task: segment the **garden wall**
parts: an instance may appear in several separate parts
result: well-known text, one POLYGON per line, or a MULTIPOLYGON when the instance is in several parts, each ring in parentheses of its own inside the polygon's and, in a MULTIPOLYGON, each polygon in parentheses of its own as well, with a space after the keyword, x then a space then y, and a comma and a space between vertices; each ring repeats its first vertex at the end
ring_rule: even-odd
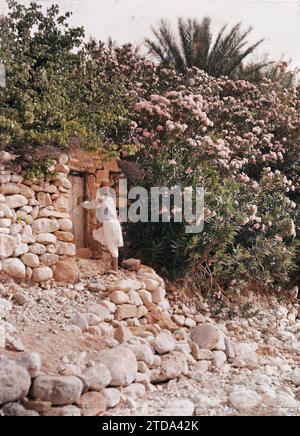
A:
MULTIPOLYGON (((76 261, 77 248, 74 240, 73 223, 74 214, 70 207, 70 202, 73 196, 70 169, 80 171, 84 176, 87 183, 87 196, 91 199, 96 197, 97 188, 102 178, 112 177, 119 172, 117 164, 113 161, 105 164, 105 168, 99 161, 99 156, 94 153, 77 154, 69 156, 62 155, 56 160, 54 165, 55 175, 37 180, 27 179, 21 166, 16 170, 9 169, 9 166, 4 164, 0 165, 0 268, 1 274, 7 275, 19 280, 42 282, 55 278, 59 282, 74 282, 80 277, 76 261)), ((90 211, 88 216, 87 239, 87 249, 93 248, 92 232, 97 224, 95 220, 94 211, 90 211)))

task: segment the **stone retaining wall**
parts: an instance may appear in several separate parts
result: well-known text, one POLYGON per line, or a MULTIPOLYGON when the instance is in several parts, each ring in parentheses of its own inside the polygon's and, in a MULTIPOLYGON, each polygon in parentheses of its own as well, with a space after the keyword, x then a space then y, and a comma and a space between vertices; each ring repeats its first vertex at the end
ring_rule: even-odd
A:
MULTIPOLYGON (((62 155, 58 158, 53 167, 56 175, 39 180, 27 180, 24 172, 21 167, 18 171, 13 171, 3 164, 0 167, 0 271, 16 279, 38 282, 43 282, 54 278, 58 281, 75 281, 79 273, 75 260, 76 252, 72 230, 73 225, 69 212, 69 202, 72 186, 68 176, 70 168, 82 171, 87 175, 88 198, 95 198, 101 178, 107 178, 119 172, 116 162, 107 163, 104 168, 99 162, 99 155, 83 152, 70 157, 62 155)), ((92 211, 90 217, 87 231, 91 235, 96 223, 92 211)), ((88 242, 92 248, 93 241, 90 236, 88 242)))

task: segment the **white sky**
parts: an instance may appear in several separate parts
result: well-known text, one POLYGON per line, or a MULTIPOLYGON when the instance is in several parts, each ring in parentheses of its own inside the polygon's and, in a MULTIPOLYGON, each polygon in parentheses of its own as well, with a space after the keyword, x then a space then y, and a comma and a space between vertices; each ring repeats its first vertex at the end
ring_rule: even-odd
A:
MULTIPOLYGON (((46 7, 54 3, 59 4, 62 11, 72 11, 73 15, 71 20, 73 25, 81 25, 85 27, 87 36, 91 36, 106 41, 109 36, 120 43, 131 42, 139 44, 143 41, 144 37, 151 35, 151 25, 155 25, 160 18, 166 18, 175 23, 178 16, 189 17, 195 17, 201 20, 206 14, 212 18, 214 31, 218 30, 226 23, 233 25, 241 20, 245 28, 251 25, 255 28, 249 42, 265 38, 265 42, 257 51, 258 56, 267 53, 274 59, 278 59, 283 55, 286 60, 293 59, 293 66, 300 66, 300 0, 37 0, 46 7)), ((0 0, 0 14, 6 11, 5 0, 0 0)), ((30 1, 24 0, 19 2, 25 4, 30 1)))

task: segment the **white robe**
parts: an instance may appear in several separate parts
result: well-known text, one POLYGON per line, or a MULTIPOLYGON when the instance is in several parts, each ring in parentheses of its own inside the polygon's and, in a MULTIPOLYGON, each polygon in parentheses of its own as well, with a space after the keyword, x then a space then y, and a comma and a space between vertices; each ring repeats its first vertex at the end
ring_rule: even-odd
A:
POLYGON ((115 258, 119 256, 119 248, 124 246, 122 230, 118 217, 116 208, 114 200, 110 195, 101 195, 100 198, 92 201, 87 201, 83 203, 83 207, 87 209, 96 209, 96 215, 98 221, 103 223, 102 227, 93 231, 93 238, 103 245, 107 247, 111 254, 115 258))

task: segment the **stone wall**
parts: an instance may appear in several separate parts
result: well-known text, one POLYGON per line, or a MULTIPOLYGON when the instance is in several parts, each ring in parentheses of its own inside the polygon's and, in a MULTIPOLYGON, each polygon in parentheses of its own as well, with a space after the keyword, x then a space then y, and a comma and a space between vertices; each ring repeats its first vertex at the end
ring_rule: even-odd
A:
MULTIPOLYGON (((19 170, 12 170, 5 164, 0 165, 0 271, 16 279, 41 282, 54 278, 58 281, 76 281, 79 274, 75 260, 76 252, 73 233, 73 225, 69 211, 69 201, 72 194, 72 186, 68 176, 71 171, 81 172, 85 176, 88 199, 95 199, 101 180, 110 179, 115 184, 120 174, 116 161, 103 162, 97 153, 77 150, 68 156, 62 155, 58 158, 53 167, 55 175, 39 180, 32 180, 26 179, 25 172, 20 165, 19 170)), ((94 257, 103 258, 105 262, 110 262, 110 257, 93 239, 92 232, 99 225, 96 219, 95 211, 91 209, 88 213, 87 226, 87 248, 94 257)))
POLYGON ((45 281, 54 278, 55 266, 61 262, 72 261, 76 252, 76 248, 73 242, 72 225, 68 211, 68 205, 71 187, 71 183, 68 179, 69 167, 67 166, 68 156, 62 155, 55 164, 55 176, 38 180, 30 180, 25 178, 25 173, 21 168, 14 172, 4 165, 0 166, 0 255, 1 271, 6 274, 18 280, 31 280, 35 282, 45 281))

